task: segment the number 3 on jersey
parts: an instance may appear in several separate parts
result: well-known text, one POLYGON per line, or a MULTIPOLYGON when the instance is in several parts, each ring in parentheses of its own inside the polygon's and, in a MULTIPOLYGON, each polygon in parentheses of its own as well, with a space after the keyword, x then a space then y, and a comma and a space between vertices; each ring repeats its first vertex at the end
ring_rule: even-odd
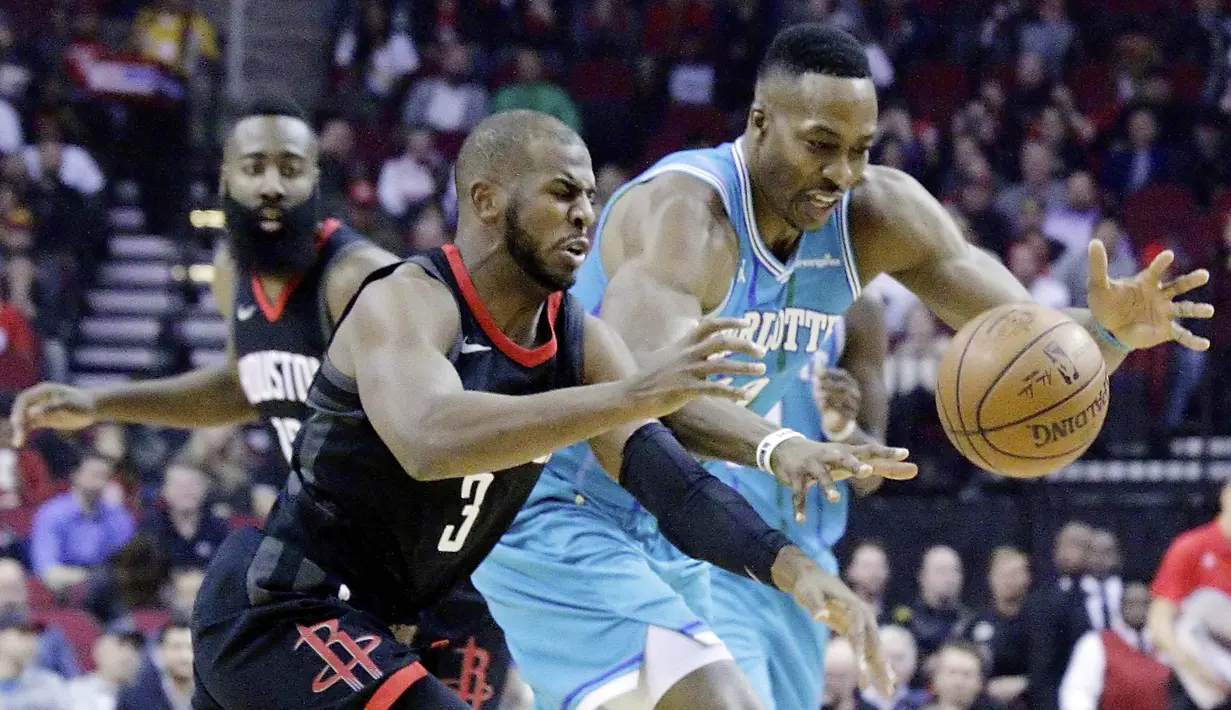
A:
MULTIPOLYGON (((462 500, 466 503, 461 510, 462 521, 460 525, 449 524, 444 528, 438 544, 438 550, 444 552, 461 552, 479 514, 488 489, 494 479, 494 474, 486 472, 466 476, 462 478, 460 492, 462 500)), ((550 454, 534 459, 531 463, 543 465, 549 460, 550 454)))

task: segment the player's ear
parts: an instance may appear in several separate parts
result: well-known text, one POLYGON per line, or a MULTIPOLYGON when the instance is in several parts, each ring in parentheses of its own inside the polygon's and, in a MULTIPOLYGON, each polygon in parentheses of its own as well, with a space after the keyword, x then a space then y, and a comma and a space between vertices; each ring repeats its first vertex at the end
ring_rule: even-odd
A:
POLYGON ((507 204, 507 196, 502 188, 490 182, 483 180, 477 180, 470 187, 469 196, 474 213, 481 221, 490 223, 495 222, 502 218, 504 210, 507 204))
POLYGON ((764 108, 759 101, 754 101, 749 111, 747 123, 747 128, 759 134, 764 132, 767 122, 767 117, 764 108))

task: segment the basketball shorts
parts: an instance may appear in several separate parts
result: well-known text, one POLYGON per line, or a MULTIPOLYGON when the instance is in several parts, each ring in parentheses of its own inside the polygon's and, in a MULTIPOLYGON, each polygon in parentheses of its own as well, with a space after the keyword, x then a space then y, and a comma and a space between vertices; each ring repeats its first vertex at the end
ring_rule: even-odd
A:
POLYGON ((194 710, 366 709, 380 710, 405 708, 467 710, 470 706, 426 669, 414 649, 397 639, 390 627, 377 618, 345 603, 346 588, 289 546, 250 527, 233 532, 220 547, 202 585, 192 617, 195 685, 193 701, 194 710))
MULTIPOLYGON (((765 710, 815 710, 820 707, 824 676, 824 656, 830 629, 818 623, 786 593, 746 578, 742 578, 717 568, 712 568, 713 627, 749 679, 765 710)), ((829 563, 821 565, 832 572, 837 565, 829 563)))
POLYGON ((510 659, 503 633, 492 617, 483 598, 468 581, 420 618, 414 644, 420 649, 422 663, 432 675, 440 679, 449 687, 473 710, 497 710, 500 706, 509 669, 510 659))
POLYGON ((536 709, 586 710, 638 688, 649 628, 655 626, 685 634, 703 644, 722 644, 709 628, 709 566, 686 557, 662 538, 652 517, 643 511, 602 509, 579 495, 575 499, 539 498, 523 508, 514 524, 471 578, 487 601, 492 614, 505 633, 507 644, 521 675, 535 693, 536 709))

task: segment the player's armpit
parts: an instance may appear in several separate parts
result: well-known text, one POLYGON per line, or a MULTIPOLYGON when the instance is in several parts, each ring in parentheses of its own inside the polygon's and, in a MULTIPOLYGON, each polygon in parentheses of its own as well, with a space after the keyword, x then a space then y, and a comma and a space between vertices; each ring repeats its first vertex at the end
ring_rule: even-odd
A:
POLYGON ((325 289, 326 304, 329 311, 330 321, 336 325, 338 319, 366 277, 377 269, 399 261, 399 257, 374 245, 365 244, 349 251, 337 261, 326 276, 325 289))

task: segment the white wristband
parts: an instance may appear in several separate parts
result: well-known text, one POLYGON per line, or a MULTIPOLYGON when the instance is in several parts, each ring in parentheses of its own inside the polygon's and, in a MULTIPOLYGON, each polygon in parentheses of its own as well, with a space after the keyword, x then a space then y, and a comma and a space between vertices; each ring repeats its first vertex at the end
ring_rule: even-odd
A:
POLYGON ((843 427, 836 432, 831 432, 826 428, 822 422, 822 432, 828 441, 836 443, 840 443, 845 441, 853 435, 857 427, 856 421, 852 419, 847 419, 843 427))
POLYGON ((771 458, 774 451, 784 441, 795 438, 806 438, 800 433, 788 428, 781 428, 765 436, 758 445, 756 453, 757 466, 761 470, 774 475, 771 465, 771 458))

